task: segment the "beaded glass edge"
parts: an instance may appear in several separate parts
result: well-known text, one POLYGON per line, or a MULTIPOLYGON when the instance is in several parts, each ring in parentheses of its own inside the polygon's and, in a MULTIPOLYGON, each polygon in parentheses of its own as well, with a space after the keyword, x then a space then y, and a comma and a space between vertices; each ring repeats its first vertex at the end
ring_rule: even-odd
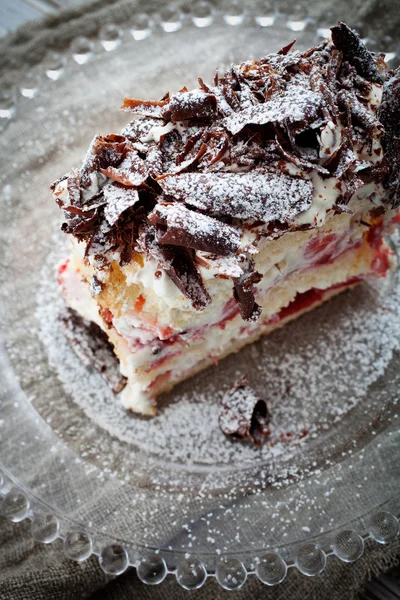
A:
POLYGON ((221 554, 213 560, 214 568, 207 568, 206 562, 200 554, 183 553, 177 561, 176 554, 162 549, 147 550, 140 548, 125 547, 122 543, 104 538, 101 540, 85 531, 85 527, 51 511, 50 507, 30 496, 27 491, 17 487, 11 479, 0 472, 0 515, 16 524, 27 519, 31 520, 31 534, 35 542, 49 544, 61 538, 65 557, 78 562, 82 562, 97 554, 100 567, 106 574, 116 576, 121 574, 129 567, 135 567, 139 578, 144 583, 150 585, 160 584, 169 573, 175 575, 178 584, 185 589, 192 590, 200 588, 208 577, 215 577, 221 587, 227 590, 239 589, 244 585, 249 575, 255 575, 265 586, 274 586, 284 581, 290 568, 295 568, 303 574, 310 577, 320 574, 324 571, 328 556, 335 556, 343 562, 353 563, 363 555, 365 542, 370 539, 382 545, 392 543, 399 535, 399 519, 391 513, 384 510, 373 511, 368 519, 368 533, 362 534, 350 528, 344 528, 335 533, 327 547, 323 548, 312 541, 298 545, 293 561, 285 561, 278 551, 268 548, 256 552, 244 562, 239 556, 221 554))

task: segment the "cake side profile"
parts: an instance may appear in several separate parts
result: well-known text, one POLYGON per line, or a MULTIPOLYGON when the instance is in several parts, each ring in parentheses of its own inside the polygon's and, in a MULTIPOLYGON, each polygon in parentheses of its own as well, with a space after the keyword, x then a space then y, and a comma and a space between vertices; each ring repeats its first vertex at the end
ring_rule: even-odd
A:
POLYGON ((276 54, 234 66, 210 85, 199 79, 199 89, 185 89, 154 102, 126 98, 122 108, 134 118, 119 134, 95 135, 80 169, 74 169, 53 184, 53 194, 65 217, 62 229, 72 241, 72 253, 58 269, 58 279, 67 305, 82 317, 99 325, 112 343, 127 383, 120 395, 125 407, 142 414, 155 415, 157 396, 188 377, 368 277, 384 277, 395 263, 384 237, 400 219, 400 71, 388 72, 382 56, 370 53, 353 30, 341 23, 332 28, 332 38, 305 52, 293 51, 291 43, 276 54))

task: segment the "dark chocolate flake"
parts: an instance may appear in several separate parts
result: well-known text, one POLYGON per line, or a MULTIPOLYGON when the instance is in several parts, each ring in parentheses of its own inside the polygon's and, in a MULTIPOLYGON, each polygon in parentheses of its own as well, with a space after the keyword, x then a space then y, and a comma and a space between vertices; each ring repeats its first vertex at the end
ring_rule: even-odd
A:
POLYGON ((377 115, 384 126, 385 130, 382 140, 382 144, 389 169, 389 173, 384 185, 391 191, 393 205, 397 207, 400 203, 400 68, 398 68, 390 79, 386 81, 383 87, 382 101, 377 115))
MULTIPOLYGON (((77 169, 73 169, 68 175, 67 180, 67 188, 69 196, 69 205, 74 206, 72 207, 77 207, 81 206, 80 178, 80 174, 77 169)), ((61 201, 59 203, 60 207, 66 208, 64 204, 64 207, 61 201)))
POLYGON ((266 223, 272 220, 276 220, 285 222, 291 220, 298 214, 308 209, 312 205, 313 186, 310 181, 278 173, 264 172, 260 170, 254 170, 247 173, 187 173, 168 176, 158 182, 166 194, 193 207, 201 210, 212 216, 225 216, 248 220, 258 220, 266 223))
POLYGON ((210 118, 216 115, 217 100, 214 94, 205 92, 202 89, 189 92, 179 92, 171 96, 169 104, 163 111, 169 110, 170 118, 174 122, 189 119, 199 119, 210 118))
POLYGON ((139 186, 148 178, 148 172, 145 161, 141 158, 136 151, 128 150, 124 159, 118 166, 119 167, 110 166, 104 169, 100 169, 101 172, 108 177, 126 186, 139 186))
POLYGON ((195 264, 193 251, 186 248, 158 244, 155 227, 151 226, 142 230, 139 236, 138 243, 138 247, 139 251, 149 254, 169 276, 186 298, 190 300, 195 310, 202 310, 208 306, 211 302, 210 295, 205 287, 200 274, 195 264))
POLYGON ((114 182, 113 183, 106 185, 103 190, 104 197, 106 201, 106 204, 104 208, 104 215, 110 225, 114 225, 118 220, 124 211, 138 203, 139 199, 139 195, 136 189, 129 187, 128 188, 118 183, 114 182))
POLYGON ((96 275, 93 275, 90 286, 91 294, 95 297, 101 294, 103 287, 103 283, 100 281, 96 275))
POLYGON ((162 244, 176 245, 217 254, 223 256, 236 252, 240 245, 240 230, 221 222, 216 219, 190 210, 181 204, 158 204, 148 216, 149 221, 160 226, 157 232, 157 239, 162 244))
POLYGON ((226 392, 219 404, 219 424, 220 428, 225 435, 242 440, 246 440, 259 447, 261 446, 270 433, 268 425, 269 421, 269 413, 266 401, 257 394, 248 384, 248 377, 244 376, 235 383, 235 385, 226 392))
POLYGON ((253 322, 257 321, 262 311, 261 307, 255 302, 254 285, 257 284, 262 279, 262 275, 259 273, 254 271, 254 263, 250 258, 246 258, 242 265, 243 271, 243 275, 236 279, 234 279, 234 299, 238 302, 241 316, 243 320, 253 322))
POLYGON ((161 119, 163 107, 168 103, 168 96, 166 95, 163 100, 159 101, 146 101, 130 98, 125 98, 122 106, 121 107, 122 110, 130 112, 137 115, 144 116, 148 116, 161 119))
POLYGON ((369 81, 380 84, 382 83, 382 78, 378 69, 374 58, 361 40, 358 34, 344 23, 339 22, 338 25, 331 28, 333 42, 336 48, 343 53, 344 59, 354 66, 360 75, 369 81))
POLYGON ((265 103, 253 105, 246 109, 225 118, 224 123, 225 127, 233 134, 238 134, 246 125, 265 125, 269 123, 279 123, 288 122, 292 124, 303 124, 305 129, 307 125, 317 120, 321 113, 322 108, 324 104, 324 99, 322 95, 319 91, 314 92, 306 85, 309 81, 302 78, 297 80, 293 79, 284 91, 277 94, 273 94, 265 103))
POLYGON ((91 321, 88 321, 79 316, 74 310, 68 308, 58 317, 61 323, 66 337, 75 352, 85 367, 94 369, 102 375, 115 394, 119 392, 125 387, 127 379, 119 372, 119 361, 114 353, 112 344, 108 340, 107 335, 102 331, 98 325, 91 321))
POLYGON ((358 124, 367 130, 370 136, 376 138, 381 136, 383 132, 383 126, 378 119, 374 117, 374 116, 366 106, 360 102, 354 94, 345 90, 341 90, 338 95, 339 106, 345 109, 349 108, 354 124, 358 124))
POLYGON ((90 186, 90 174, 100 170, 118 166, 124 158, 126 154, 128 141, 126 137, 121 135, 111 134, 107 136, 96 135, 93 139, 86 155, 84 159, 80 170, 81 182, 81 187, 85 188, 90 186))
POLYGON ((211 305, 211 298, 198 271, 193 259, 193 252, 185 248, 169 246, 160 247, 166 259, 170 261, 170 268, 165 269, 167 273, 186 298, 187 297, 191 302, 194 309, 200 311, 211 305))

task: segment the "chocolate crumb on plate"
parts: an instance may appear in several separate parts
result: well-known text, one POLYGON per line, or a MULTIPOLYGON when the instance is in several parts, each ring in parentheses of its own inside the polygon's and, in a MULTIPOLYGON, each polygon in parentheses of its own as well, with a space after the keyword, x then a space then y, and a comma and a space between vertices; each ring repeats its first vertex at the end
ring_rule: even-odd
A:
POLYGON ((224 434, 233 438, 249 441, 260 448, 263 442, 270 434, 270 430, 268 427, 269 417, 269 413, 266 401, 259 396, 248 384, 248 376, 244 375, 229 389, 220 402, 219 425, 224 434))

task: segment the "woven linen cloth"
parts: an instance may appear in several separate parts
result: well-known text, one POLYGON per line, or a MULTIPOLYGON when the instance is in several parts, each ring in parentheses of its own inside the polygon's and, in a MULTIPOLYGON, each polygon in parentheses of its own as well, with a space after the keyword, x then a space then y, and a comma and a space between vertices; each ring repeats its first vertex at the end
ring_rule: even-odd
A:
MULTIPOLYGON (((179 587, 174 576, 168 576, 160 586, 147 586, 141 583, 132 568, 118 578, 111 578, 103 573, 95 556, 83 563, 76 563, 66 558, 60 540, 48 546, 34 543, 30 533, 30 523, 26 521, 15 525, 0 517, 0 600, 76 600, 80 598, 115 600, 135 599, 176 600, 188 597, 188 592, 179 587)), ((45 20, 27 24, 0 41, 0 85, 17 82, 22 69, 40 62, 49 50, 62 50, 68 47, 72 39, 79 35, 96 36, 100 25, 110 22, 127 24, 136 12, 156 13, 166 4, 161 0, 148 0, 141 2, 130 0, 96 0, 81 6, 75 6, 45 20)), ((346 564, 330 556, 324 573, 309 579, 292 568, 284 582, 275 588, 268 588, 251 575, 243 589, 234 593, 236 600, 269 598, 276 600, 355 600, 367 580, 395 566, 400 555, 400 540, 387 546, 367 541, 364 555, 355 564, 346 564)), ((361 19, 397 39, 400 16, 397 0, 357 0, 351 3, 346 0, 335 0, 335 12, 352 25, 361 19)), ((212 577, 200 590, 190 593, 190 597, 200 600, 213 600, 227 597, 232 592, 224 592, 212 577)), ((306 1, 310 15, 316 18, 331 8, 331 0, 306 1)), ((189 10, 191 2, 180 2, 183 10, 189 10)), ((244 2, 247 8, 253 2, 244 2)))

